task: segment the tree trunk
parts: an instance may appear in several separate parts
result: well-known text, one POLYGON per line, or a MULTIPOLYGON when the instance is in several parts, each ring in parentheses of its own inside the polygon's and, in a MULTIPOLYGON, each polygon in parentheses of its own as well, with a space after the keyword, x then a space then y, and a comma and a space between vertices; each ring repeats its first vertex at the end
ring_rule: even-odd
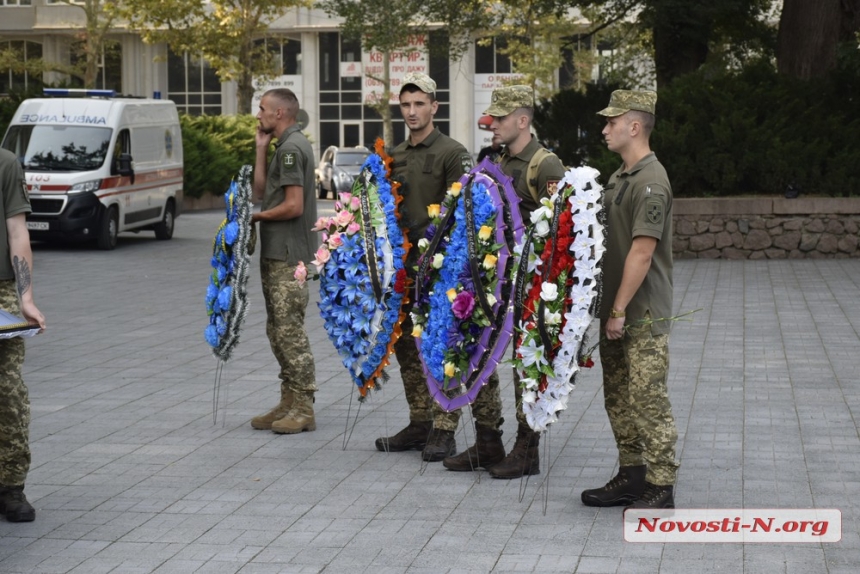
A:
POLYGON ((253 45, 253 40, 250 35, 246 35, 239 57, 242 64, 241 73, 237 83, 237 110, 238 114, 248 114, 252 113, 251 107, 254 91, 251 56, 253 45))
POLYGON ((836 64, 837 50, 843 21, 842 0, 784 0, 777 38, 777 62, 779 72, 802 79, 810 79, 826 75, 836 64))
POLYGON ((658 87, 665 86, 675 78, 695 71, 705 62, 709 53, 709 42, 712 31, 711 21, 701 18, 703 0, 656 0, 651 3, 653 7, 653 36, 655 59, 656 78, 658 87))

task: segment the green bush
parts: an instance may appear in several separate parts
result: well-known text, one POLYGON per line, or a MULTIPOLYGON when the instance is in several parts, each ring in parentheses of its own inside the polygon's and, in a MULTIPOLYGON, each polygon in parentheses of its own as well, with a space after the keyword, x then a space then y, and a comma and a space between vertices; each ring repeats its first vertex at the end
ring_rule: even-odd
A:
MULTIPOLYGON (((839 69, 823 80, 803 81, 779 75, 769 62, 755 63, 738 72, 727 72, 715 75, 711 69, 679 78, 659 92, 656 127, 651 140, 652 147, 668 171, 675 196, 682 197, 724 196, 751 194, 782 195, 790 184, 800 188, 803 194, 832 196, 856 194, 860 186, 860 139, 854 136, 860 127, 860 55, 855 50, 844 53, 839 69)), ((584 94, 560 93, 537 109, 536 122, 539 130, 568 166, 587 164, 600 170, 604 180, 619 166, 618 156, 607 151, 598 128, 604 122, 594 113, 608 104, 610 88, 592 88, 584 94)))
POLYGON ((231 180, 236 177, 242 165, 254 163, 255 157, 254 141, 256 126, 256 119, 251 115, 237 116, 193 116, 181 115, 180 119, 183 136, 184 166, 184 192, 186 196, 200 197, 206 194, 221 194, 226 191, 231 180))

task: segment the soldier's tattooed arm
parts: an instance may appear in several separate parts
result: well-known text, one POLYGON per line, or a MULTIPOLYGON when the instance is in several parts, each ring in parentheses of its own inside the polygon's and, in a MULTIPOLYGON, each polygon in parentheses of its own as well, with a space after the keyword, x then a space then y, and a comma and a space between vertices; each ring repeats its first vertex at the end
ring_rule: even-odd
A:
POLYGON ((29 235, 26 225, 26 214, 19 214, 6 219, 6 224, 9 248, 10 261, 15 275, 16 285, 20 297, 21 313, 29 322, 39 324, 43 331, 45 327, 45 318, 34 302, 32 278, 33 266, 29 235))
POLYGON ((22 296, 31 289, 31 277, 30 268, 27 260, 14 255, 12 261, 14 271, 16 278, 19 296, 22 296))

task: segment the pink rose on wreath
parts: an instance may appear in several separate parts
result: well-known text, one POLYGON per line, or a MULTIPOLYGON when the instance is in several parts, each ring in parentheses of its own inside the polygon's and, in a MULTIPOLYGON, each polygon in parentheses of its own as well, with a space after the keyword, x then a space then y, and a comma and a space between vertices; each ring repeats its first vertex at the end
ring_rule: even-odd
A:
POLYGON ((308 273, 307 274, 307 269, 303 262, 299 260, 299 262, 294 273, 294 277, 300 285, 304 285, 306 281, 308 273))
POLYGON ((343 245, 343 241, 340 232, 331 235, 328 239, 327 243, 330 250, 334 250, 343 245))
POLYGON ((360 231, 360 224, 354 221, 347 226, 346 233, 349 235, 353 235, 359 231, 360 231))
POLYGON ((349 204, 350 209, 357 212, 360 209, 361 205, 361 199, 357 196, 353 196, 349 204))
POLYGON ((452 312, 456 318, 463 320, 467 319, 471 316, 475 306, 475 298, 469 291, 461 291, 456 296, 452 304, 452 312))
POLYGON ((321 246, 316 252, 314 261, 311 263, 316 266, 318 273, 329 259, 330 259, 331 255, 330 251, 325 246, 321 246))
POLYGON ((342 210, 335 215, 335 220, 336 224, 340 227, 345 227, 355 219, 352 213, 346 210, 342 210))
POLYGON ((317 231, 322 231, 326 230, 329 226, 330 222, 329 218, 325 217, 320 217, 316 222, 312 230, 317 231))

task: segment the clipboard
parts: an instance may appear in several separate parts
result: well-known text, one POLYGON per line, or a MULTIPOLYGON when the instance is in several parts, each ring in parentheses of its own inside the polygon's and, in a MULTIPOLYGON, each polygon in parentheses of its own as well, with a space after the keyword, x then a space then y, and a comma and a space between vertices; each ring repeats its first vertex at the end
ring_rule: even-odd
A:
POLYGON ((37 335, 40 329, 39 325, 30 323, 24 318, 14 315, 4 310, 0 309, 0 339, 12 338, 17 337, 27 338, 37 335))

